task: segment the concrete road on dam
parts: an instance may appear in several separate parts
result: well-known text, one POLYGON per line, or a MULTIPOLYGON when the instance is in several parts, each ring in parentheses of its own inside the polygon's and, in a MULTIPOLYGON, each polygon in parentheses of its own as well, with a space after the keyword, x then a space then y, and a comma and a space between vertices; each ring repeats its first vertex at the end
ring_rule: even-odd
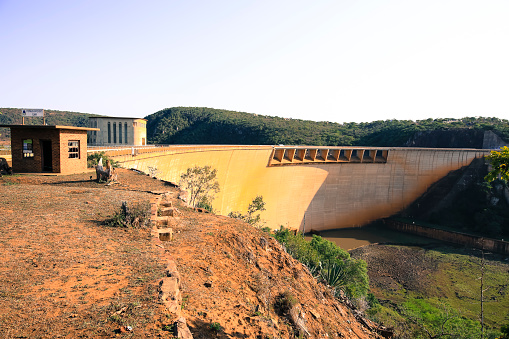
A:
POLYGON ((136 169, 149 174, 149 167, 156 168, 160 179, 178 183, 181 175, 188 167, 208 165, 218 170, 218 179, 221 190, 213 202, 213 207, 219 214, 226 215, 232 211, 246 212, 249 204, 257 195, 262 195, 267 208, 261 215, 268 226, 274 229, 283 226, 304 231, 314 230, 318 231, 364 225, 374 220, 390 216, 401 210, 420 196, 435 182, 452 171, 468 165, 475 159, 489 154, 490 150, 411 148, 299 146, 261 146, 187 145, 175 146, 138 148, 133 156, 130 148, 107 150, 107 154, 114 157, 122 167, 136 169))

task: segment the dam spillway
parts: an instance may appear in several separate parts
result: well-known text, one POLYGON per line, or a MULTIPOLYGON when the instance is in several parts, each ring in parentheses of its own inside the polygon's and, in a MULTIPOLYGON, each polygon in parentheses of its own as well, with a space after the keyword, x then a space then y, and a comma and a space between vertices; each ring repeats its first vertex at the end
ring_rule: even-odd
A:
POLYGON ((158 178, 177 183, 182 173, 192 166, 210 166, 217 169, 217 177, 221 190, 216 196, 212 206, 219 214, 226 215, 232 211, 246 212, 249 204, 257 195, 262 195, 267 209, 260 215, 272 229, 282 226, 307 231, 312 229, 316 231, 365 225, 371 221, 393 215, 407 206, 424 193, 434 183, 452 171, 468 165, 475 159, 489 154, 489 150, 373 147, 280 146, 187 145, 139 148, 133 156, 131 148, 110 150, 105 152, 120 163, 122 167, 135 169, 148 173, 157 168, 158 178))

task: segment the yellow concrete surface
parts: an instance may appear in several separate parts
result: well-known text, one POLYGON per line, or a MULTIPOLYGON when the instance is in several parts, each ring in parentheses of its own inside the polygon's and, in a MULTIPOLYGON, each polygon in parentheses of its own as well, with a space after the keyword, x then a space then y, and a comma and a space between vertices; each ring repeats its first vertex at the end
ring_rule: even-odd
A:
POLYGON ((212 206, 220 214, 226 215, 233 210, 245 213, 250 202, 258 195, 262 195, 268 209, 261 214, 267 226, 278 229, 280 225, 301 230, 323 230, 356 226, 361 226, 374 220, 392 215, 405 207, 425 192, 429 186, 451 171, 467 165, 475 158, 487 155, 490 151, 459 149, 435 149, 383 148, 388 154, 386 163, 313 163, 269 166, 276 155, 277 148, 270 146, 184 146, 180 148, 176 146, 159 151, 151 149, 132 157, 128 151, 116 153, 116 160, 120 161, 123 167, 136 169, 148 173, 150 167, 157 168, 159 178, 178 183, 180 176, 186 169, 195 165, 202 166, 209 165, 218 170, 218 179, 221 190, 216 196, 212 206))

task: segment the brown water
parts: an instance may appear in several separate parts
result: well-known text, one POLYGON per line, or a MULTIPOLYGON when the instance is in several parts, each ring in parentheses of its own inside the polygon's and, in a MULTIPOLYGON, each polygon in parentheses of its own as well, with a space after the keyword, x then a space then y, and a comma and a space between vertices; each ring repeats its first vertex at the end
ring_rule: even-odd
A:
MULTIPOLYGON (((370 226, 330 230, 321 232, 320 236, 335 243, 343 249, 348 250, 375 243, 394 243, 406 245, 413 244, 426 244, 436 242, 436 240, 426 238, 391 230, 386 228, 381 225, 370 225, 370 226)), ((311 235, 306 235, 305 238, 310 241, 311 235)))

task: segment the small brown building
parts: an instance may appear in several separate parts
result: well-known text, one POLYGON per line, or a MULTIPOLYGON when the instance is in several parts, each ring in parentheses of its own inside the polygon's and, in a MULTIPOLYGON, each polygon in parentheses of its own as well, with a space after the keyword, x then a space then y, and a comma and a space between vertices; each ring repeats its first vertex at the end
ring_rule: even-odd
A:
POLYGON ((39 173, 43 172, 69 174, 84 172, 87 168, 87 131, 99 129, 68 126, 28 125, 0 125, 0 127, 6 127, 11 129, 11 144, 12 166, 13 172, 18 173, 39 173))

